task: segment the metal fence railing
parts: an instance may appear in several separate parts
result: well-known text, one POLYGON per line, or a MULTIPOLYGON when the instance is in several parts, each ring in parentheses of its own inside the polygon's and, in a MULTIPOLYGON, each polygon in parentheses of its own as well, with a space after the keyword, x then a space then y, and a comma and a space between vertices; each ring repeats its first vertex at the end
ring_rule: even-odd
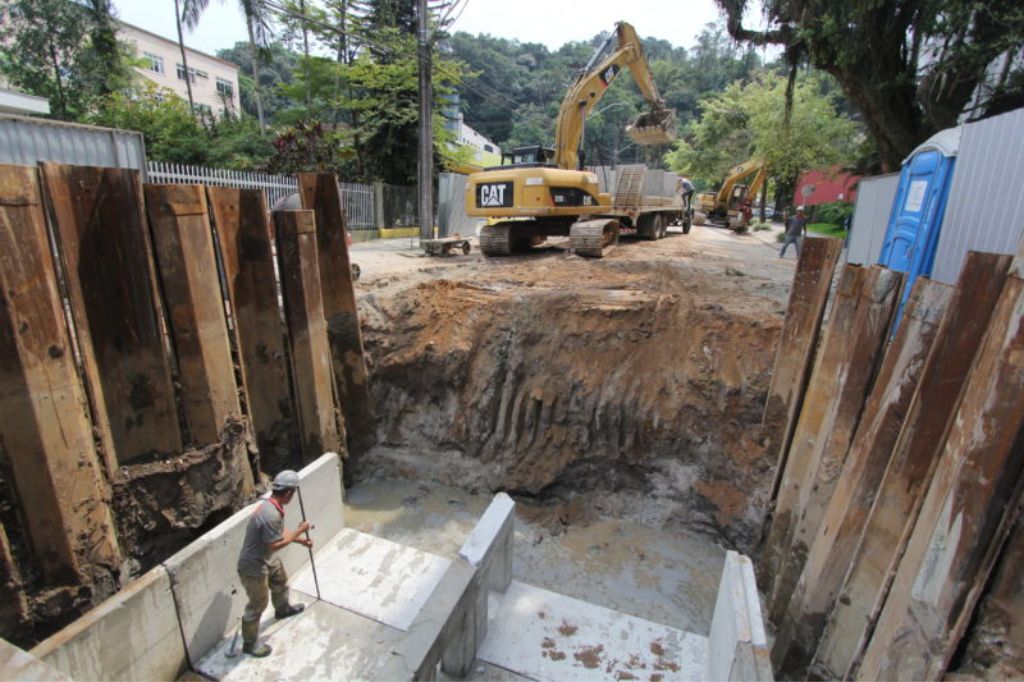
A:
MULTIPOLYGON (((340 182, 339 187, 349 230, 374 230, 380 225, 388 227, 416 225, 416 188, 383 184, 374 185, 340 182), (382 206, 383 216, 376 216, 377 205, 382 206), (374 193, 379 191, 382 196, 378 199, 374 193)), ((218 186, 264 190, 268 207, 272 207, 279 201, 298 191, 297 177, 289 176, 150 161, 147 165, 147 177, 150 182, 167 183, 204 184, 218 186)))
POLYGON ((345 212, 348 229, 353 230, 371 230, 376 228, 374 190, 373 185, 340 182, 340 186, 343 206, 345 212))
POLYGON ((298 190, 297 179, 293 176, 281 176, 255 172, 231 170, 162 162, 150 161, 147 165, 147 177, 150 182, 167 183, 202 184, 247 189, 263 189, 266 194, 267 205, 272 206, 281 199, 298 190))

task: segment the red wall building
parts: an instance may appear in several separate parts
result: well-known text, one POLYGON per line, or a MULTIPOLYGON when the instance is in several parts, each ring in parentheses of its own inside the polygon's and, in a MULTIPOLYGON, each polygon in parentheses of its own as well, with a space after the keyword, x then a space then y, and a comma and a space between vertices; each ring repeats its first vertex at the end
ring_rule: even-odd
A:
POLYGON ((853 203, 856 197, 856 186, 860 176, 850 174, 844 171, 838 166, 808 171, 801 174, 798 180, 791 205, 816 206, 841 201, 853 203))

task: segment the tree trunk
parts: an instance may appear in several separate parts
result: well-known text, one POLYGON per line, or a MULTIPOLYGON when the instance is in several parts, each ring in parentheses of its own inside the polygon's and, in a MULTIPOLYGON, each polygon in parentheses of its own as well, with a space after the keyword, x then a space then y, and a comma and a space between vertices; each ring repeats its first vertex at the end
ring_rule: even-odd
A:
POLYGON ((49 43, 50 52, 54 73, 61 119, 66 121, 68 118, 66 96, 64 92, 59 57, 51 36, 49 43))
POLYGON ((175 0, 175 10, 179 47, 183 65, 190 113, 194 116, 195 114, 191 79, 187 61, 186 50, 183 39, 183 34, 180 4, 180 0, 175 0))
POLYGON ((246 18, 251 51, 252 63, 252 69, 254 81, 254 93, 257 111, 258 124, 261 135, 265 133, 265 123, 261 95, 260 73, 259 64, 260 56, 253 29, 253 22, 254 20, 251 16, 246 18))
POLYGON ((311 106, 311 91, 309 65, 308 62, 310 56, 309 52, 308 31, 306 16, 305 0, 299 0, 301 29, 303 38, 303 51, 305 59, 304 68, 306 72, 306 81, 305 94, 307 115, 311 106))

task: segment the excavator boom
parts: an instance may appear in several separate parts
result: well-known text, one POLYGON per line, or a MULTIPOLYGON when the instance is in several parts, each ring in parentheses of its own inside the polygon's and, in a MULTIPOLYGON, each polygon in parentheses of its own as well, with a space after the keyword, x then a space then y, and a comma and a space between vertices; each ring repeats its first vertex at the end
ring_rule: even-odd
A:
POLYGON ((671 142, 675 133, 675 116, 673 111, 666 108, 661 98, 634 28, 626 22, 618 22, 615 30, 616 50, 598 62, 611 45, 612 36, 601 46, 563 100, 556 126, 555 151, 554 163, 561 169, 579 169, 579 149, 583 136, 586 118, 603 96, 610 85, 624 67, 629 69, 643 96, 650 105, 651 111, 643 115, 628 128, 629 135, 640 144, 658 144, 671 142))

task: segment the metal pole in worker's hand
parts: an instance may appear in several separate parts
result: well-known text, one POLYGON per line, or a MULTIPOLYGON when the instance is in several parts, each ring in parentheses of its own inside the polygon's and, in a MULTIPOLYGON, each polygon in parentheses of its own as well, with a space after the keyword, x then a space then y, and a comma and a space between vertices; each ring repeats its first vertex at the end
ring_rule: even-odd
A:
MULTIPOLYGON (((321 600, 321 596, 311 543, 306 545, 309 553, 310 560, 317 600, 321 600)), ((307 521, 302 495, 301 488, 296 488, 303 522, 307 521)), ((309 533, 311 527, 305 531, 306 538, 311 542, 311 537, 309 533)))

